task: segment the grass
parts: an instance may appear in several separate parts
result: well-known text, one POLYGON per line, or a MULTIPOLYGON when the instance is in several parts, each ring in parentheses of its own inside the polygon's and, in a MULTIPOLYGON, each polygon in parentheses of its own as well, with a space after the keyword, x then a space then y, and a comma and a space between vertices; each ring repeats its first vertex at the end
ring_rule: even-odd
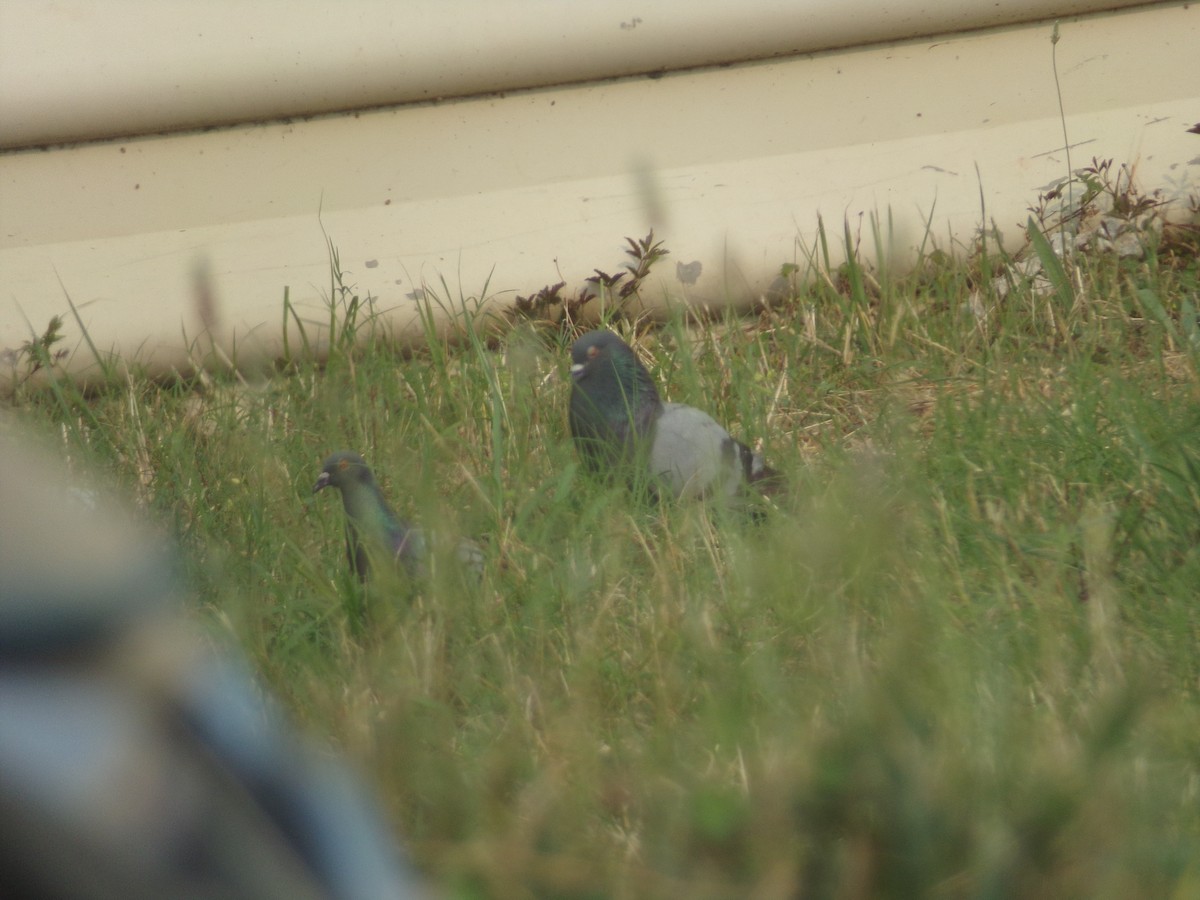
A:
MULTIPOLYGON (((335 277, 330 320, 340 332, 322 365, 301 351, 274 377, 255 383, 221 375, 159 383, 134 374, 86 399, 61 382, 53 392, 21 387, 14 401, 23 420, 60 432, 69 456, 98 468, 173 529, 184 549, 197 620, 237 641, 299 722, 356 761, 371 779, 419 866, 452 897, 1186 897, 1200 892, 1200 359, 1195 312, 1200 283, 1195 230, 1148 239, 1144 260, 1075 255, 1052 271, 1049 291, 1019 274, 994 239, 957 259, 929 245, 910 274, 825 265, 821 246, 783 274, 791 289, 751 318, 721 317, 651 329, 617 315, 614 325, 651 356, 668 396, 705 406, 792 478, 793 494, 760 525, 728 520, 698 505, 649 509, 582 476, 565 430, 566 343, 587 297, 560 302, 548 287, 502 337, 483 340, 471 327, 452 344, 430 332, 426 349, 401 355, 383 323, 335 277), (382 581, 363 591, 346 575, 339 503, 310 491, 323 456, 345 446, 365 453, 397 508, 440 530, 479 536, 490 557, 482 586, 469 587, 444 567, 422 587, 382 581)), ((1039 231, 1033 252, 1052 252, 1039 231)))

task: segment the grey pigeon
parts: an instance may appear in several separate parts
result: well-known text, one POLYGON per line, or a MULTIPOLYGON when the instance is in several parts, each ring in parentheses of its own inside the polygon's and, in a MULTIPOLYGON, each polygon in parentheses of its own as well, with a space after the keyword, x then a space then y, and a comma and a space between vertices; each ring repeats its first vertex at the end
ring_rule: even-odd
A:
POLYGON ((690 405, 662 402, 652 377, 626 343, 610 331, 596 330, 582 336, 571 346, 572 387, 569 410, 570 430, 583 463, 591 471, 604 474, 622 471, 634 482, 643 471, 653 494, 685 498, 713 496, 728 499, 744 498, 748 485, 768 495, 780 486, 780 475, 764 463, 762 457, 734 438, 708 414, 690 405))
MULTIPOLYGON (((393 558, 411 577, 427 577, 430 558, 429 543, 423 530, 398 518, 387 503, 371 471, 362 456, 352 451, 339 451, 325 460, 312 492, 316 493, 329 486, 340 490, 347 519, 347 557, 358 579, 365 581, 369 575, 372 557, 393 558)), ((460 541, 456 549, 456 558, 460 565, 475 575, 482 571, 484 556, 482 549, 473 542, 465 539, 460 541)))

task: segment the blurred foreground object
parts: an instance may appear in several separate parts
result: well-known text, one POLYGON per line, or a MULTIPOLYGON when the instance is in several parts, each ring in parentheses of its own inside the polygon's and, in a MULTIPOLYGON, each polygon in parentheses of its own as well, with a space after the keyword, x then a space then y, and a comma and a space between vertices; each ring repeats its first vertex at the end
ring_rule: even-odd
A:
POLYGON ((171 554, 163 542, 136 525, 118 505, 70 486, 65 474, 46 465, 30 446, 0 428, 0 757, 0 864, 6 896, 90 898, 370 898, 423 896, 382 820, 351 775, 294 734, 245 668, 229 654, 218 654, 184 625, 171 554))

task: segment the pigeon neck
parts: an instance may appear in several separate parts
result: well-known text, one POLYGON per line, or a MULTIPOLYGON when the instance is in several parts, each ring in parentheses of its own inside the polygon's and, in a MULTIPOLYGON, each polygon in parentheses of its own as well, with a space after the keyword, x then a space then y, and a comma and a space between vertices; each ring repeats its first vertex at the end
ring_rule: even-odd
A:
POLYGON ((370 484, 352 484, 342 491, 343 502, 346 515, 361 529, 372 535, 383 536, 395 525, 394 517, 376 484, 370 484))
POLYGON ((621 399, 622 405, 636 411, 648 405, 657 405, 660 401, 657 389, 649 372, 631 355, 618 355, 613 361, 616 380, 622 394, 621 399))

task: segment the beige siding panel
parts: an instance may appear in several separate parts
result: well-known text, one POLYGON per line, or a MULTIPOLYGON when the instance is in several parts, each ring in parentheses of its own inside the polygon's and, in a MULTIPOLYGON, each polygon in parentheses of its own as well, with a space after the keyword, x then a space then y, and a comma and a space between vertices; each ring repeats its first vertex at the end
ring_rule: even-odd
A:
POLYGON ((621 5, 608 0, 281 0, 193 0, 182 2, 129 0, 0 0, 0 148, 118 136, 398 104, 816 52, 1140 5, 1130 0, 960 0, 951 3, 908 0, 651 0, 621 5))

